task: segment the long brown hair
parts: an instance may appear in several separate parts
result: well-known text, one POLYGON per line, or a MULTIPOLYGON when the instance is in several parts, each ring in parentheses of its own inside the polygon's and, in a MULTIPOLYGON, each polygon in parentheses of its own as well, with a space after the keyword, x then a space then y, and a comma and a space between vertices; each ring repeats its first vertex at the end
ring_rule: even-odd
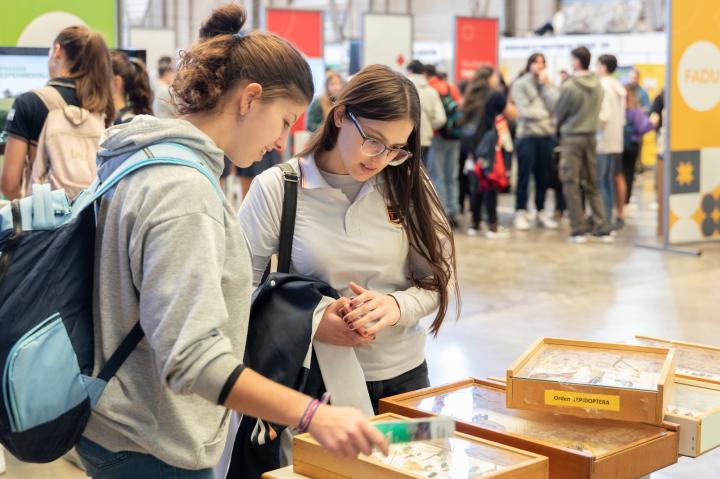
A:
POLYGON ((144 63, 138 59, 130 59, 126 53, 116 50, 112 50, 111 57, 113 74, 118 76, 122 79, 124 92, 132 108, 133 113, 137 115, 144 114, 153 115, 152 105, 153 93, 150 84, 149 77, 144 63))
POLYGON ((246 10, 238 4, 228 4, 214 10, 200 29, 200 41, 181 54, 176 76, 171 91, 179 115, 211 110, 216 107, 225 92, 245 82, 256 82, 263 87, 263 101, 281 97, 290 98, 299 102, 309 103, 313 99, 314 89, 310 67, 299 52, 287 41, 272 33, 258 32, 240 33, 246 21, 246 10))
POLYGON ((111 89, 112 71, 109 51, 103 37, 98 33, 83 26, 71 26, 62 30, 53 42, 53 46, 58 44, 65 54, 67 64, 69 71, 69 78, 75 80, 77 97, 82 107, 92 112, 104 113, 106 126, 111 125, 115 120, 115 109, 111 89))
POLYGON ((627 84, 625 87, 627 94, 627 101, 626 99, 628 109, 640 109, 641 105, 639 97, 637 85, 631 84, 627 84))
POLYGON ((313 137, 306 148, 299 156, 308 156, 332 150, 337 142, 339 130, 332 118, 339 107, 352 112, 358 117, 382 121, 390 121, 407 118, 413 122, 414 127, 408 139, 408 148, 414 157, 399 166, 388 166, 382 171, 386 186, 383 190, 389 207, 398 212, 412 249, 430 265, 432 276, 427 278, 410 277, 414 286, 438 292, 440 296, 439 310, 430 328, 432 334, 436 336, 447 313, 452 289, 455 295, 459 310, 460 297, 457 285, 455 248, 453 234, 440 202, 421 160, 420 128, 421 108, 417 90, 409 79, 385 66, 373 65, 365 68, 355 75, 345 86, 329 112, 327 119, 313 137))
POLYGON ((490 78, 495 74, 495 70, 491 67, 485 65, 478 70, 468 87, 463 106, 464 115, 466 120, 469 121, 476 119, 480 116, 484 115, 486 103, 492 91, 490 87, 490 78))

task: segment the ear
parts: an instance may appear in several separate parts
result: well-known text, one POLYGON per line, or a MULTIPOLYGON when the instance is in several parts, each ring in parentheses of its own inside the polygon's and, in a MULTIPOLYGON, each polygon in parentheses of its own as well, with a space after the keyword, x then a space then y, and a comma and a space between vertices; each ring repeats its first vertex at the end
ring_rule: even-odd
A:
POLYGON ((250 83, 238 92, 239 94, 239 113, 243 116, 247 114, 249 110, 258 104, 261 100, 263 92, 263 89, 261 85, 257 83, 250 83))
POLYGON ((123 87, 123 81, 121 76, 117 75, 115 75, 112 80, 112 87, 114 91, 118 92, 122 91, 123 87))
POLYGON ((335 125, 337 128, 341 128, 346 114, 346 110, 344 106, 339 106, 339 107, 335 109, 334 114, 334 118, 333 118, 335 125))

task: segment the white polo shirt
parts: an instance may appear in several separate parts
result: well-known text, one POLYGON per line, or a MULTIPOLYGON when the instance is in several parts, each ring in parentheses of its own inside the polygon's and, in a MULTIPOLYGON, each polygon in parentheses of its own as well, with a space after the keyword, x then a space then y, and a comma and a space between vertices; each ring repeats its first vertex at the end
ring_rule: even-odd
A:
MULTIPOLYGON (((381 330, 373 344, 355 348, 355 353, 362 367, 366 381, 380 381, 394 378, 422 364, 427 331, 417 323, 420 319, 436 311, 439 305, 439 293, 411 286, 411 272, 418 278, 428 277, 432 271, 420 256, 411 251, 406 233, 401 226, 391 221, 382 191, 383 179, 378 176, 366 182, 352 203, 341 190, 328 185, 312 156, 289 161, 300 177, 291 268, 292 272, 313 277, 327 283, 346 297, 354 296, 348 285, 352 280, 364 288, 395 296, 400 307, 401 318, 398 324, 381 330)), ((271 168, 255 178, 240 210, 239 219, 251 250, 255 284, 259 282, 269 259, 278 249, 284 187, 280 168, 271 168)))

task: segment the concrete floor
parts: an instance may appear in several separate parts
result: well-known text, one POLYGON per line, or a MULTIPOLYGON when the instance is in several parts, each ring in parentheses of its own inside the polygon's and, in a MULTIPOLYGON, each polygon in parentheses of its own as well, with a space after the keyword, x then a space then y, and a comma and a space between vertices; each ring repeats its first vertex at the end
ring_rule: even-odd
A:
MULTIPOLYGON (((538 337, 545 336, 614 341, 621 341, 640 334, 707 343, 720 344, 719 300, 716 296, 720 285, 720 246, 702 246, 703 256, 699 258, 659 252, 636 247, 635 242, 654 242, 655 213, 645 207, 652 199, 651 183, 641 181, 637 195, 643 199, 628 216, 628 225, 614 245, 595 244, 575 245, 567 243, 567 226, 558 232, 538 230, 522 233, 514 232, 511 241, 495 241, 458 234, 457 242, 463 309, 461 321, 448 319, 437 339, 428 341, 427 355, 433 384, 440 384, 471 376, 502 376, 507 367, 538 337)), ((720 449, 696 459, 682 458, 678 464, 652 475, 653 479, 708 479, 720 476, 720 449)), ((22 465, 9 458, 7 479, 71 479, 84 477, 82 473, 61 462, 45 466, 22 465)), ((501 218, 509 224, 512 198, 502 197, 501 218)))

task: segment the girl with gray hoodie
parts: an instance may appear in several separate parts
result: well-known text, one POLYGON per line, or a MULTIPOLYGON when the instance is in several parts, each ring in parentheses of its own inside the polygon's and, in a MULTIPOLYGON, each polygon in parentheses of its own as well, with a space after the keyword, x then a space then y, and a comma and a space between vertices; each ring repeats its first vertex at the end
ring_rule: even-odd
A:
MULTIPOLYGON (((252 283, 250 256, 244 234, 230 206, 219 198, 212 184, 194 169, 168 165, 146 167, 124 180, 102 200, 98 213, 95 280, 96 368, 101 368, 137 320, 146 335, 102 394, 77 449, 91 478, 142 478, 173 477, 210 479, 226 442, 230 409, 286 426, 302 424, 322 445, 341 458, 371 453, 373 445, 387 451, 384 439, 357 410, 320 405, 302 394, 272 382, 242 365, 248 322, 252 283)), ((259 160, 265 152, 285 146, 291 128, 313 97, 312 73, 300 53, 286 41, 270 33, 241 33, 246 11, 238 5, 228 5, 213 12, 201 31, 201 41, 182 54, 172 91, 181 119, 158 119, 143 115, 109 130, 100 152, 98 175, 104 179, 136 151, 162 150, 161 142, 178 143, 196 155, 219 181, 226 155, 237 166, 246 167, 259 160)))

